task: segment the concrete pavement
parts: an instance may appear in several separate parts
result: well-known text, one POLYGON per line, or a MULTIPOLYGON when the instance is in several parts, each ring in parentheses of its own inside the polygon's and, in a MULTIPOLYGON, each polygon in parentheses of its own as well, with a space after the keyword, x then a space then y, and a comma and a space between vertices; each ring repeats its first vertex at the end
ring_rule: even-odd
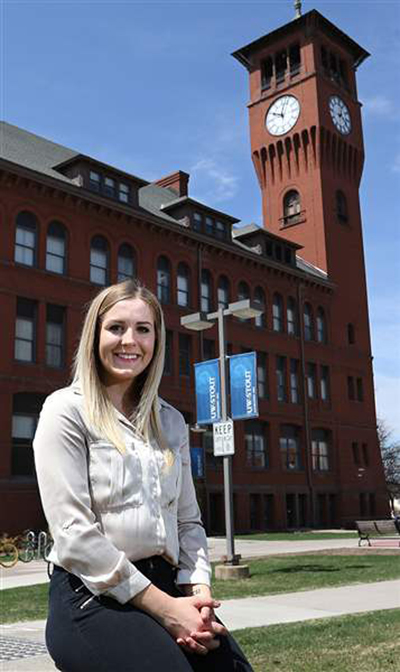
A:
MULTIPOLYGON (((313 552, 346 548, 357 549, 357 539, 353 537, 348 539, 336 539, 288 541, 260 541, 241 539, 235 539, 235 552, 241 554, 242 558, 252 558, 280 554, 313 552)), ((8 569, 0 568, 0 588, 2 589, 47 582, 48 580, 46 563, 42 561, 33 561, 27 564, 19 563, 15 567, 8 569)), ((208 541, 210 561, 219 561, 226 552, 226 542, 224 538, 209 537, 208 541)))

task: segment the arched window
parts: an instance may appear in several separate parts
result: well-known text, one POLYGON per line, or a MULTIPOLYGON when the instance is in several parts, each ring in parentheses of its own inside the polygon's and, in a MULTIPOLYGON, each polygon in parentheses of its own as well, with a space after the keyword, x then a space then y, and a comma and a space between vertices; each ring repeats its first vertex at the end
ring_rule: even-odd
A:
POLYGON ((66 270, 66 234, 65 227, 59 221, 52 221, 48 227, 46 243, 46 270, 59 274, 65 274, 66 270))
POLYGON ((124 242, 119 248, 118 255, 118 273, 117 278, 119 283, 125 280, 131 279, 136 277, 136 273, 135 254, 132 246, 124 242))
POLYGON ((266 302, 264 290, 260 287, 256 287, 254 294, 254 301, 259 304, 259 308, 263 310, 262 314, 255 318, 255 325, 261 328, 266 326, 266 302))
POLYGON ((206 269, 203 269, 201 273, 201 298, 200 303, 201 307, 201 311, 207 313, 212 311, 212 280, 210 272, 206 269))
MULTIPOLYGON (((243 300, 250 299, 250 291, 249 287, 247 283, 243 281, 241 281, 238 286, 238 301, 243 300)), ((245 322, 247 318, 239 318, 240 322, 245 322)))
POLYGON ((273 299, 273 330, 277 332, 283 332, 283 300, 281 295, 275 292, 273 299))
POLYGON ((109 278, 109 246, 107 240, 101 236, 96 236, 91 240, 90 261, 90 280, 92 283, 104 286, 108 284, 109 278))
POLYGON ((353 324, 348 322, 347 329, 348 344, 354 344, 355 342, 355 329, 353 324))
POLYGON ((170 303, 171 299, 171 277, 170 262, 165 256, 161 256, 158 260, 157 267, 157 297, 160 303, 166 304, 170 303))
POLYGON ((190 274, 189 267, 185 263, 181 262, 178 266, 177 275, 177 303, 179 306, 188 307, 190 304, 190 274))
POLYGON ((317 329, 317 341, 320 343, 327 343, 327 337, 326 322, 325 313, 323 308, 319 307, 317 311, 316 323, 317 329))
POLYGON ((299 217, 301 209, 301 205, 300 196, 299 192, 295 190, 289 190, 285 195, 283 201, 283 206, 284 224, 288 225, 297 221, 299 217))
POLYGON ((298 335, 298 318, 296 301, 293 297, 289 297, 287 301, 287 331, 289 335, 296 336, 298 335))
POLYGON ((222 306, 223 308, 227 308, 229 303, 230 295, 230 286, 228 278, 225 276, 220 276, 218 283, 217 294, 218 303, 218 307, 222 306))
POLYGON ((347 200, 345 195, 342 191, 338 190, 336 193, 336 213, 339 220, 343 223, 347 223, 348 219, 348 213, 347 200))
POLYGON ((17 263, 23 264, 29 266, 36 266, 37 262, 37 219, 33 213, 26 211, 22 211, 17 215, 16 222, 15 249, 15 253, 14 258, 17 263))
POLYGON ((313 313, 312 308, 310 304, 306 302, 304 305, 303 317, 304 321, 304 337, 306 341, 310 341, 314 340, 314 324, 313 313))

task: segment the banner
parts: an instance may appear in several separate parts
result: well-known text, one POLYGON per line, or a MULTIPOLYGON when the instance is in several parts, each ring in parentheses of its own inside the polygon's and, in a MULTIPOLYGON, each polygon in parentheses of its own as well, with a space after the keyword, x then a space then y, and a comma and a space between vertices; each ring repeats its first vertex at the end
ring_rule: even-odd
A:
POLYGON ((218 422, 221 418, 220 385, 219 362, 218 358, 195 364, 195 385, 196 397, 197 419, 197 424, 208 424, 218 422))
POLYGON ((203 447, 190 447, 191 458, 191 462, 192 474, 194 478, 203 478, 204 476, 203 451, 203 447))
POLYGON ((231 405, 231 416, 233 420, 244 419, 258 417, 257 371, 256 366, 256 352, 231 355, 229 359, 230 381, 231 405))

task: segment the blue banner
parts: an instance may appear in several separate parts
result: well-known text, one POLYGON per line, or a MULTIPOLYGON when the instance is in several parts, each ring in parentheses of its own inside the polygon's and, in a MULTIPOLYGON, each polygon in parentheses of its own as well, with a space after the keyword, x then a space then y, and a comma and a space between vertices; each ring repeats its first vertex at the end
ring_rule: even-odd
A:
POLYGON ((203 478, 204 476, 203 451, 203 447, 190 447, 191 458, 191 462, 192 474, 194 478, 203 478))
POLYGON ((221 418, 220 387, 219 360, 215 359, 195 364, 195 385, 196 397, 197 419, 197 424, 208 424, 218 422, 221 418))
POLYGON ((258 417, 257 371, 256 366, 256 352, 232 355, 229 359, 230 381, 231 405, 231 416, 233 420, 244 419, 258 417))

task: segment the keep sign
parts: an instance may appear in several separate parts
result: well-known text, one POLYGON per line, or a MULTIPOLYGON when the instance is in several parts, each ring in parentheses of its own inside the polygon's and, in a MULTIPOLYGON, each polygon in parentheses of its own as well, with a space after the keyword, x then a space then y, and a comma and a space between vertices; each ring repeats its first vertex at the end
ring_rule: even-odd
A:
POLYGON ((218 358, 213 360, 209 360, 195 364, 195 385, 196 397, 197 419, 197 424, 208 424, 218 422, 221 418, 220 385, 219 362, 218 358))
POLYGON ((230 379, 231 407, 231 415, 234 420, 258 417, 257 373, 256 366, 256 352, 232 355, 229 359, 230 379))
POLYGON ((228 419, 227 421, 213 424, 213 432, 214 456, 222 456, 233 455, 235 451, 234 448, 234 425, 232 420, 228 419))

